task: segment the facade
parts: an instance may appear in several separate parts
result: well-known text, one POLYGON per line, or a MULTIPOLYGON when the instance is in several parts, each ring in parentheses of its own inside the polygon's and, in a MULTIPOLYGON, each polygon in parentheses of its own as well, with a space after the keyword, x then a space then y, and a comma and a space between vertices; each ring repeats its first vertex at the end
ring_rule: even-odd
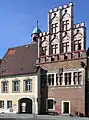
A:
POLYGON ((33 113, 38 114, 39 110, 39 106, 37 100, 38 102, 39 92, 39 87, 38 87, 40 83, 39 78, 39 74, 38 76, 39 71, 37 67, 35 65, 35 61, 37 58, 37 51, 38 47, 37 43, 33 43, 35 44, 30 44, 18 47, 13 48, 9 48, 7 52, 1 61, 0 68, 0 110, 1 114, 3 112, 8 113, 6 112, 23 113, 33 113), (34 56, 31 55, 34 54, 34 56))
POLYGON ((38 26, 38 22, 36 27, 32 33, 32 44, 14 48, 10 48, 5 55, 1 61, 0 66, 0 87, 1 85, 0 94, 0 111, 3 112, 27 113, 43 114, 46 113, 50 112, 59 114, 68 115, 72 114, 73 115, 77 114, 82 115, 86 115, 87 112, 88 114, 88 108, 86 108, 88 104, 88 96, 86 86, 86 68, 87 64, 86 49, 86 33, 85 24, 83 23, 78 24, 74 24, 73 19, 73 3, 69 3, 69 5, 59 6, 59 8, 55 8, 54 10, 51 9, 48 14, 48 32, 44 32, 42 33, 38 26))
POLYGON ((48 14, 48 32, 40 33, 40 38, 39 38, 41 46, 39 52, 40 50, 39 56, 40 56, 37 62, 38 62, 38 66, 44 70, 44 72, 40 74, 42 78, 41 82, 42 84, 41 88, 42 96, 42 105, 44 102, 45 106, 44 108, 42 107, 43 112, 46 111, 51 112, 55 112, 58 114, 63 114, 65 115, 70 114, 75 115, 73 114, 85 115, 86 111, 85 104, 86 104, 85 85, 85 76, 87 60, 86 59, 86 31, 84 23, 76 24, 73 23, 73 3, 69 3, 69 5, 59 6, 59 8, 55 8, 54 10, 51 9, 48 14))

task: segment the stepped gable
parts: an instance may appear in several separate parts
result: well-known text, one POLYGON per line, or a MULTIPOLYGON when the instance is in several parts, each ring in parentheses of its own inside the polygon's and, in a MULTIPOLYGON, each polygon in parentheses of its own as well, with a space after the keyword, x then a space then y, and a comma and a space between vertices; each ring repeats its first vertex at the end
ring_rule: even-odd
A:
POLYGON ((37 72, 36 63, 38 49, 37 48, 37 43, 33 43, 35 44, 30 44, 22 46, 15 47, 13 48, 9 48, 7 51, 5 55, 1 61, 0 70, 0 76, 16 75, 23 74, 23 75, 25 74, 29 74, 29 73, 31 74, 37 72))

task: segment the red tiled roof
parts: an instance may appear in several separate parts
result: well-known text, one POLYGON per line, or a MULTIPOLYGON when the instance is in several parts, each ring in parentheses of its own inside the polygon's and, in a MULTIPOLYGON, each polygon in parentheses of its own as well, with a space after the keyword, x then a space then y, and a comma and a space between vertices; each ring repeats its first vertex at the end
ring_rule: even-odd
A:
POLYGON ((9 48, 6 54, 1 61, 0 68, 0 76, 16 75, 19 74, 17 75, 22 74, 26 74, 33 73, 37 72, 36 63, 38 49, 37 48, 37 43, 33 43, 35 44, 31 44, 23 46, 13 48, 9 48))

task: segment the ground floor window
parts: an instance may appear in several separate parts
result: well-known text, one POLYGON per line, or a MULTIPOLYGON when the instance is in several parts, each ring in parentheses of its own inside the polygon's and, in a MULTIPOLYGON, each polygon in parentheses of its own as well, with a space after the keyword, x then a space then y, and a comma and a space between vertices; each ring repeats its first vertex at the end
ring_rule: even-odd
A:
POLYGON ((65 114, 70 114, 70 101, 63 101, 62 104, 62 113, 65 114))
POLYGON ((7 108, 11 108, 12 106, 12 101, 7 101, 7 108))
POLYGON ((50 110, 54 110, 55 108, 55 102, 54 98, 48 98, 47 101, 47 109, 50 110))
POLYGON ((0 108, 4 108, 4 101, 0 101, 0 108))

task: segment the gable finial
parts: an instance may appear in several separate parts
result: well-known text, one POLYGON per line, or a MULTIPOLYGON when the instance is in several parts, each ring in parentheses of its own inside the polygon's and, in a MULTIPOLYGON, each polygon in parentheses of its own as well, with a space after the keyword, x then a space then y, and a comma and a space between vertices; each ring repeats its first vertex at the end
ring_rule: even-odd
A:
POLYGON ((38 29, 38 19, 37 21, 37 24, 36 25, 38 29))

